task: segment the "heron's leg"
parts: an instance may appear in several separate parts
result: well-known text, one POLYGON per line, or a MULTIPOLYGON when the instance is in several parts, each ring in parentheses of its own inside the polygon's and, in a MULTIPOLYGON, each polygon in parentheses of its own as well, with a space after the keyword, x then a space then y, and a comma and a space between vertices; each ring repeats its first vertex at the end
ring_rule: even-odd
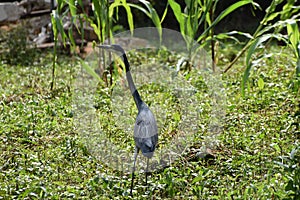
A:
POLYGON ((148 170, 149 162, 149 158, 147 158, 147 163, 145 175, 146 179, 146 183, 147 185, 147 180, 148 170))
POLYGON ((133 185, 134 181, 134 175, 136 163, 137 156, 139 152, 139 148, 137 147, 135 147, 134 160, 132 172, 132 177, 131 186, 130 195, 132 196, 133 185))

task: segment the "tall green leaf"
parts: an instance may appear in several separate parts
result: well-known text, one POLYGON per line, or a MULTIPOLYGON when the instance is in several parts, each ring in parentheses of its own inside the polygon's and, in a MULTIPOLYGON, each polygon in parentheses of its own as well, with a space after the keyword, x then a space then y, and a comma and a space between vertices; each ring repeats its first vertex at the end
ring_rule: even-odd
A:
POLYGON ((133 33, 134 25, 133 18, 130 6, 126 3, 126 0, 124 0, 122 6, 123 4, 124 9, 125 8, 127 15, 127 21, 129 25, 129 30, 130 28, 131 33, 133 33))
POLYGON ((243 1, 239 1, 233 4, 220 13, 217 17, 207 29, 205 29, 205 30, 197 40, 197 42, 200 42, 204 38, 208 31, 221 21, 221 20, 229 14, 236 10, 236 9, 248 4, 256 4, 252 1, 254 0, 241 0, 243 1))
POLYGON ((72 17, 76 16, 77 10, 75 3, 75 0, 69 0, 68 3, 70 11, 72 17))
POLYGON ((66 40, 67 36, 64 30, 63 25, 62 19, 60 18, 57 12, 58 11, 53 10, 52 12, 51 19, 53 30, 54 35, 54 39, 57 39, 58 37, 58 33, 62 34, 61 35, 61 38, 64 45, 66 44, 66 40))
POLYGON ((182 13, 181 8, 179 4, 174 1, 176 0, 168 0, 168 2, 171 8, 172 9, 176 19, 179 24, 181 33, 184 37, 185 33, 184 32, 184 28, 185 22, 184 13, 182 13))
POLYGON ((299 28, 296 21, 292 22, 294 23, 288 24, 287 25, 287 30, 292 49, 293 49, 297 58, 299 58, 300 54, 299 56, 298 46, 300 39, 299 28))
POLYGON ((250 71, 252 67, 251 58, 253 54, 254 54, 256 50, 261 44, 265 42, 269 39, 273 37, 278 38, 278 36, 273 34, 267 34, 255 39, 249 48, 247 52, 246 59, 245 58, 246 68, 243 77, 242 83, 241 85, 242 95, 244 98, 245 94, 245 87, 249 78, 250 74, 250 71))
POLYGON ((115 9, 116 9, 121 6, 126 10, 127 16, 127 20, 131 33, 133 32, 134 26, 133 18, 130 6, 132 4, 127 3, 126 0, 117 0, 119 1, 115 1, 110 5, 109 10, 109 18, 112 18, 114 13, 115 13, 115 9))
MULTIPOLYGON (((159 36, 161 41, 162 35, 162 27, 161 25, 162 21, 159 17, 159 16, 156 11, 153 7, 150 2, 143 0, 139 0, 139 2, 143 4, 147 9, 146 9, 141 6, 134 4, 128 4, 132 7, 137 9, 141 11, 145 14, 150 18, 157 29, 159 34, 159 36)), ((166 14, 165 12, 164 14, 166 14)))
POLYGON ((80 61, 81 65, 86 71, 86 72, 92 76, 94 78, 100 82, 103 83, 103 81, 95 71, 83 60, 79 58, 77 59, 80 61))

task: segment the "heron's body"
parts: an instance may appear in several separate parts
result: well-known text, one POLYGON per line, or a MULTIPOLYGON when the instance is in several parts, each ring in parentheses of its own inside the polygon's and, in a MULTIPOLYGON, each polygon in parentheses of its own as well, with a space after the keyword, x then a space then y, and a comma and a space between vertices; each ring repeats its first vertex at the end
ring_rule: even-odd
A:
POLYGON ((152 157, 155 150, 156 145, 158 141, 158 136, 157 131, 158 133, 157 125, 153 114, 146 104, 142 102, 137 116, 134 128, 134 138, 136 147, 141 150, 142 154, 148 158, 152 157))
POLYGON ((126 71, 126 75, 130 90, 138 110, 138 114, 136 118, 134 129, 135 152, 134 157, 134 161, 132 175, 132 180, 131 189, 130 193, 132 194, 134 175, 136 161, 138 153, 140 149, 144 156, 148 158, 147 162, 146 175, 146 183, 147 179, 148 163, 150 158, 152 158, 158 141, 158 131, 157 124, 155 118, 153 114, 149 108, 142 100, 136 88, 131 75, 130 70, 130 66, 125 52, 121 46, 117 45, 101 45, 98 47, 111 50, 121 53, 121 58, 122 56, 124 62, 126 71))

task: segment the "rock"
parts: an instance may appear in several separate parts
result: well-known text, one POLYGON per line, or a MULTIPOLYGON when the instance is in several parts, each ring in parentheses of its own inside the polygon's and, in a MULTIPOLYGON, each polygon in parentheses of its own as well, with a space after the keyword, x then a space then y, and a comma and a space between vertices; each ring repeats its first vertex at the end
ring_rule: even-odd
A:
POLYGON ((17 3, 0 3, 0 24, 6 22, 13 22, 18 20, 23 15, 25 11, 24 11, 23 7, 19 7, 17 3))
POLYGON ((25 11, 26 9, 26 14, 32 12, 32 11, 41 10, 50 10, 50 0, 46 1, 48 0, 22 0, 18 5, 19 7, 23 7, 24 9, 25 11))

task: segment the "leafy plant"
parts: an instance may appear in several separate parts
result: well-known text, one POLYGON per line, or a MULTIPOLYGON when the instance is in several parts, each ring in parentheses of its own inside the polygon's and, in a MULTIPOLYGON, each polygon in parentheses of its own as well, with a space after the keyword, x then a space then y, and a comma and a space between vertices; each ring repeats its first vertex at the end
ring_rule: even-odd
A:
MULTIPOLYGON (((226 68, 224 71, 225 74, 241 56, 243 53, 247 52, 245 61, 246 69, 245 69, 241 86, 242 96, 245 96, 245 90, 248 79, 249 79, 250 71, 253 65, 253 63, 251 59, 255 52, 263 47, 265 42, 270 41, 270 39, 274 39, 283 41, 288 43, 287 38, 280 33, 286 26, 290 30, 295 28, 288 24, 294 24, 298 22, 300 14, 298 12, 300 9, 299 5, 294 7, 295 1, 289 1, 284 5, 280 11, 276 11, 279 6, 285 1, 281 0, 273 0, 270 5, 266 10, 266 14, 260 23, 255 32, 250 38, 243 48, 233 60, 226 68), (274 23, 271 23, 277 18, 275 17, 280 17, 280 19, 274 23)), ((297 48, 295 42, 295 38, 298 37, 295 32, 292 37, 288 37, 293 40, 292 46, 297 52, 297 48)), ((299 69, 297 66, 297 70, 299 69)))
MULTIPOLYGON (((81 0, 77 1, 73 0, 68 2, 62 0, 58 0, 57 10, 52 12, 52 21, 54 33, 55 49, 57 48, 57 42, 58 36, 60 33, 62 42, 65 46, 68 39, 73 50, 74 50, 76 45, 73 36, 73 27, 75 26, 77 31, 81 34, 83 40, 84 36, 83 26, 86 23, 91 26, 96 34, 100 43, 102 43, 107 39, 110 44, 113 39, 113 31, 121 26, 115 25, 119 18, 118 14, 121 7, 125 9, 127 16, 127 20, 131 33, 133 33, 134 27, 134 23, 131 8, 134 8, 139 10, 148 16, 153 22, 157 29, 161 40, 162 37, 162 28, 161 24, 166 14, 166 10, 161 20, 156 11, 148 1, 142 0, 138 1, 143 5, 129 3, 125 0, 116 0, 111 3, 107 0, 92 0, 93 10, 93 16, 90 16, 86 13, 77 13, 78 7, 83 11, 83 5, 81 0), (67 17, 68 13, 70 13, 72 20, 71 19, 72 25, 68 30, 68 34, 66 34, 63 25, 63 18, 67 17), (77 21, 80 21, 79 26, 77 21), (65 8, 65 11, 62 9, 65 8)), ((56 50, 54 50, 53 69, 53 82, 54 84, 55 70, 55 64, 56 50)), ((113 65, 111 65, 109 70, 110 76, 110 85, 112 85, 113 69, 113 65)), ((102 57, 105 64, 105 57, 102 51, 102 57)), ((108 74, 105 70, 102 74, 108 74)), ((109 55, 109 60, 111 59, 109 55)))
MULTIPOLYGON (((213 65, 213 71, 215 66, 214 49, 214 27, 225 17, 237 9, 247 4, 256 4, 251 0, 241 0, 231 5, 227 8, 222 11, 215 19, 214 16, 214 12, 217 6, 218 0, 200 1, 202 0, 189 0, 185 1, 186 6, 182 12, 182 10, 180 5, 174 0, 167 0, 175 16, 180 28, 181 33, 186 42, 190 58, 194 47, 195 40, 202 45, 200 47, 206 46, 209 41, 212 41, 211 45, 213 65), (204 27, 204 31, 199 35, 200 27, 204 27)), ((227 33, 221 33, 223 37, 225 36, 223 35, 227 33)))
POLYGON ((290 47, 293 51, 296 59, 295 64, 296 62, 296 69, 295 71, 296 75, 294 83, 294 90, 298 92, 299 92, 300 86, 300 35, 299 28, 296 21, 294 19, 290 25, 288 22, 287 27, 287 31, 289 38, 289 43, 288 43, 290 47))
POLYGON ((145 0, 140 0, 138 1, 144 5, 144 7, 140 6, 136 4, 129 3, 130 6, 139 10, 148 16, 152 21, 156 28, 157 28, 160 40, 161 43, 162 35, 162 25, 161 25, 164 20, 168 10, 168 5, 166 8, 160 20, 160 18, 153 6, 152 7, 151 3, 145 0), (144 8, 145 6, 146 8, 146 9, 144 8))

